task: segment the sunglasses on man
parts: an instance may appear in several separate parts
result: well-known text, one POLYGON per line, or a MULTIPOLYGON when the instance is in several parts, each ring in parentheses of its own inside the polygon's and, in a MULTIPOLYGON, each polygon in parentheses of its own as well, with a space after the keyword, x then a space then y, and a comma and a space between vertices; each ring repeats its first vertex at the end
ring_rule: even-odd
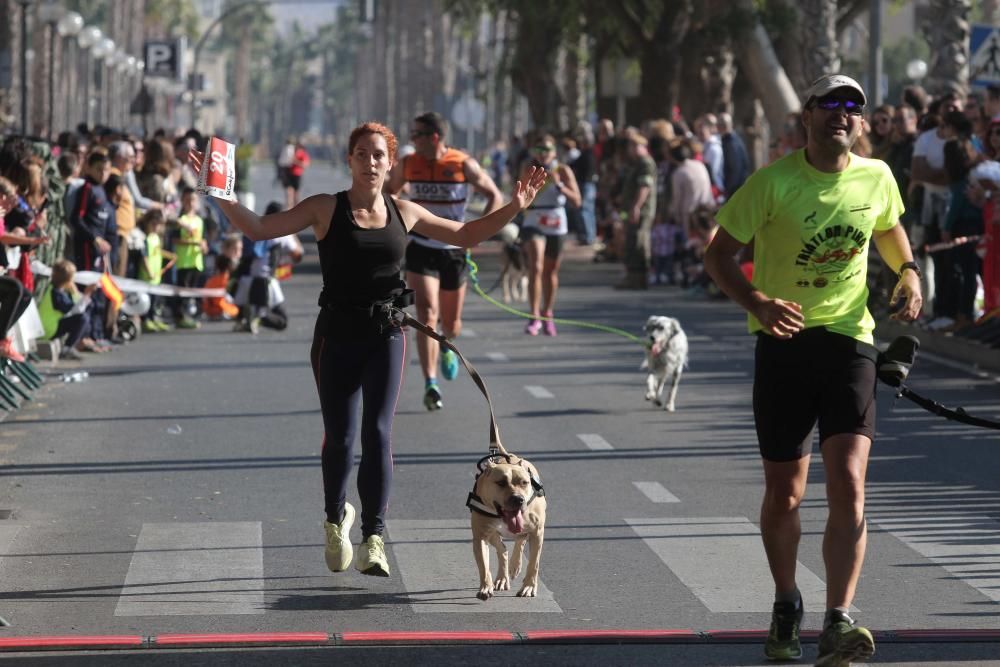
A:
POLYGON ((552 145, 537 145, 532 148, 532 152, 543 154, 555 150, 555 147, 552 145))
POLYGON ((864 111, 864 104, 851 99, 843 99, 835 97, 823 97, 815 100, 815 106, 826 111, 834 111, 842 107, 846 114, 856 116, 862 115, 864 111))

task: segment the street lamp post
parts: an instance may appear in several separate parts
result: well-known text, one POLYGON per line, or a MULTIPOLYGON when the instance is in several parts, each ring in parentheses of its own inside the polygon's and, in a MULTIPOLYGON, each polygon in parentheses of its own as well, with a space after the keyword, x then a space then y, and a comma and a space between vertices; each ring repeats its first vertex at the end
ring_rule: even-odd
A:
POLYGON ((20 60, 21 70, 20 74, 21 120, 21 131, 22 135, 28 135, 28 89, 27 42, 28 38, 27 19, 29 7, 34 0, 16 0, 21 7, 21 25, 20 29, 21 37, 21 49, 20 60))
POLYGON ((50 140, 54 139, 55 131, 54 124, 55 92, 55 58, 56 29, 65 9, 54 0, 46 0, 38 9, 38 19, 48 26, 48 86, 47 131, 50 140))
POLYGON ((95 108, 95 123, 105 123, 103 116, 106 111, 105 107, 107 82, 107 78, 105 70, 105 61, 114 53, 115 47, 115 43, 111 38, 103 37, 99 42, 92 47, 93 56, 97 62, 96 72, 99 76, 95 82, 97 102, 95 108))
POLYGON ((85 50, 86 56, 83 60, 84 82, 84 94, 83 98, 84 114, 84 124, 89 128, 91 120, 91 100, 92 94, 91 90, 92 78, 92 59, 93 51, 97 44, 103 38, 103 34, 100 29, 95 26, 87 26, 81 30, 78 36, 78 43, 81 49, 85 50))
POLYGON ((83 28, 84 23, 81 15, 75 12, 66 12, 59 20, 57 24, 58 34, 64 39, 63 48, 64 52, 62 60, 63 64, 63 108, 65 112, 62 119, 62 126, 68 129, 71 121, 70 112, 72 102, 76 96, 76 87, 78 83, 78 76, 67 76, 72 68, 66 67, 66 63, 75 63, 75 58, 69 57, 69 52, 75 43, 75 38, 83 28))

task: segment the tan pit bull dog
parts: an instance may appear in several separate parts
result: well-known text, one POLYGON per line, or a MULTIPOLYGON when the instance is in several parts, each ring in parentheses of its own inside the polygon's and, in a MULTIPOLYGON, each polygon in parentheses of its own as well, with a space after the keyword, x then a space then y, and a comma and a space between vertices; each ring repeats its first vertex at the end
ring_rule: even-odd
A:
POLYGON ((497 442, 499 455, 484 457, 478 464, 479 469, 473 491, 469 496, 467 504, 471 511, 471 525, 473 537, 473 549, 479 572, 478 599, 487 600, 494 595, 494 591, 510 590, 511 580, 520 573, 524 543, 529 541, 530 549, 526 573, 518 597, 536 597, 538 590, 538 579, 546 513, 546 498, 536 468, 527 460, 510 454, 497 442), (488 547, 491 543, 499 556, 495 581, 490 576, 488 547), (508 566, 508 554, 502 538, 515 539, 511 561, 508 566))

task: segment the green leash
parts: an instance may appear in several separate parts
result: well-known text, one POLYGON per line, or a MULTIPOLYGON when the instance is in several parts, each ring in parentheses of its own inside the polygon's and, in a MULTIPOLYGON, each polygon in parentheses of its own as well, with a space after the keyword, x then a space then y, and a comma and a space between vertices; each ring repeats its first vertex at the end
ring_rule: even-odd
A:
MULTIPOLYGON (((474 289, 483 299, 504 311, 522 318, 535 319, 534 315, 513 308, 493 298, 481 288, 478 276, 478 266, 467 252, 466 257, 470 270, 470 279, 474 289)), ((604 325, 581 321, 541 316, 536 319, 545 321, 551 321, 558 324, 594 329, 617 335, 646 346, 645 340, 623 329, 604 325)))

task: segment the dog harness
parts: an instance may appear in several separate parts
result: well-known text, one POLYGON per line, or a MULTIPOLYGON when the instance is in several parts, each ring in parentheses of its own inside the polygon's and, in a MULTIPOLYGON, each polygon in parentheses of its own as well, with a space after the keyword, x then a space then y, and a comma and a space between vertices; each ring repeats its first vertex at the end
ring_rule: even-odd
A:
MULTIPOLYGON (((486 469, 483 464, 495 458, 504 458, 509 464, 513 457, 508 454, 491 454, 479 460, 477 464, 478 470, 474 484, 473 491, 468 494, 466 505, 470 510, 492 518, 501 518, 501 515, 485 504, 482 500, 475 492, 475 484, 486 469)), ((531 504, 534 500, 545 495, 543 486, 538 478, 529 471, 531 482, 531 494, 526 498, 524 506, 526 507, 531 504)))

